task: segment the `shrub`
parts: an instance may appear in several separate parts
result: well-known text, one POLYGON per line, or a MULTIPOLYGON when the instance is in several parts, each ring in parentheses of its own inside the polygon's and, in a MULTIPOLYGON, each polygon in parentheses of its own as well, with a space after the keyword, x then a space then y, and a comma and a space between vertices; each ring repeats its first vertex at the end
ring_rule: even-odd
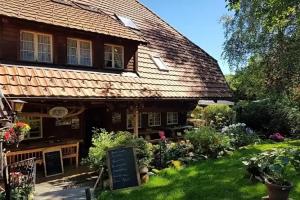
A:
POLYGON ((152 149, 152 145, 142 138, 138 138, 131 133, 127 132, 108 132, 103 129, 94 129, 93 131, 92 146, 89 150, 88 158, 83 161, 88 164, 93 168, 98 169, 103 166, 106 167, 106 153, 108 149, 117 147, 122 146, 131 146, 135 148, 137 159, 139 166, 148 166, 151 161, 153 156, 152 149))
POLYGON ((255 143, 260 141, 259 138, 252 129, 246 127, 246 124, 242 123, 236 123, 238 124, 234 124, 227 126, 223 127, 222 132, 222 133, 227 135, 230 139, 230 142, 232 146, 237 148, 240 147, 255 143))
POLYGON ((252 176, 257 178, 262 181, 266 181, 267 180, 275 184, 285 186, 283 185, 287 185, 288 180, 288 174, 289 168, 293 166, 296 171, 296 174, 300 172, 299 166, 300 162, 299 156, 300 154, 300 150, 295 148, 288 149, 279 149, 268 151, 261 153, 256 156, 246 160, 242 162, 247 168, 248 173, 252 176))
POLYGON ((203 108, 204 107, 198 106, 192 111, 191 116, 193 119, 202 119, 203 115, 203 108))
POLYGON ((187 121, 189 125, 193 125, 191 126, 199 128, 200 127, 205 126, 205 122, 206 124, 205 120, 201 119, 188 119, 187 121))
POLYGON ((205 107, 203 111, 203 118, 206 122, 206 125, 208 125, 212 126, 218 130, 220 130, 225 126, 230 124, 234 121, 235 115, 235 114, 234 110, 227 105, 210 105, 206 107, 205 107))
POLYGON ((285 97, 276 97, 278 98, 273 98, 255 101, 250 102, 248 101, 242 101, 237 104, 235 108, 237 115, 237 121, 245 123, 249 126, 255 130, 265 133, 267 137, 272 133, 279 132, 285 134, 285 135, 299 132, 300 128, 300 115, 299 108, 296 104, 285 97))
POLYGON ((174 164, 174 161, 179 161, 185 164, 187 164, 198 160, 197 156, 194 153, 194 148, 192 144, 190 142, 186 141, 182 141, 177 143, 173 142, 162 142, 159 144, 154 146, 155 159, 153 165, 156 167, 164 168, 170 165, 174 164))
MULTIPOLYGON (((30 200, 33 199, 33 190, 32 186, 25 185, 27 186, 19 187, 18 187, 11 189, 10 194, 10 200, 21 200, 26 199, 30 200)), ((0 192, 0 200, 5 200, 6 198, 7 200, 5 191, 1 191, 3 192, 0 192)))
POLYGON ((189 140, 193 145, 195 150, 195 153, 200 155, 200 154, 208 157, 212 157, 214 158, 224 154, 226 150, 230 149, 230 142, 229 137, 216 131, 214 128, 210 127, 202 127, 193 130, 187 131, 185 135, 185 139, 189 140))

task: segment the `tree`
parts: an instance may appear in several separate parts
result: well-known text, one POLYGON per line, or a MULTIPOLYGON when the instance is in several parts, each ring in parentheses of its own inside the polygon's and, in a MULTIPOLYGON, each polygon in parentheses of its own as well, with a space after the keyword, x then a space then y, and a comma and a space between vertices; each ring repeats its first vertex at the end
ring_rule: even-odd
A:
POLYGON ((267 89, 265 81, 265 74, 261 66, 257 65, 254 59, 250 59, 248 66, 244 68, 236 70, 235 74, 233 75, 227 75, 226 77, 226 81, 227 81, 230 88, 233 92, 235 100, 235 101, 242 100, 253 100, 265 98, 267 93, 267 89))
POLYGON ((226 40, 224 44, 224 50, 223 55, 228 61, 233 68, 242 78, 245 73, 249 75, 249 71, 253 73, 253 69, 257 71, 258 79, 262 79, 259 84, 263 84, 263 88, 267 88, 266 92, 281 94, 288 94, 299 91, 300 85, 300 0, 226 0, 228 9, 234 13, 233 16, 227 16, 223 17, 223 21, 225 29, 225 36, 226 40))

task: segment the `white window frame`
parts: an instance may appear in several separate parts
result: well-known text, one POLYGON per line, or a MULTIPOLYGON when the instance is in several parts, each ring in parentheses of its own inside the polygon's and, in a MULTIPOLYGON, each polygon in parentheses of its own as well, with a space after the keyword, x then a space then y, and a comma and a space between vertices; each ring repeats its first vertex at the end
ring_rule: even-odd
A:
POLYGON ((169 71, 169 68, 168 67, 163 60, 159 55, 150 55, 152 60, 153 60, 154 63, 160 71, 169 71), (155 60, 158 59, 160 59, 158 60, 162 63, 159 63, 155 60), (161 67, 160 64, 164 65, 161 67))
MULTIPOLYGON (((133 122, 133 127, 129 127, 129 115, 132 115, 133 119, 134 122, 134 113, 132 112, 127 111, 126 118, 126 126, 128 130, 134 129, 134 124, 133 122)), ((143 113, 139 112, 139 121, 138 128, 139 128, 143 127, 141 126, 142 124, 141 125, 142 121, 142 114, 143 113)))
POLYGON ((34 46, 34 50, 33 48, 34 54, 34 60, 31 61, 34 62, 49 63, 53 63, 53 36, 50 34, 48 34, 40 32, 29 31, 25 30, 21 30, 20 33, 20 59, 25 61, 29 61, 30 63, 30 60, 25 60, 22 58, 21 51, 22 51, 21 47, 22 37, 22 33, 29 33, 33 34, 34 40, 33 39, 34 46), (40 35, 49 36, 50 38, 50 60, 49 62, 41 61, 38 60, 38 35, 40 35))
POLYGON ((138 26, 133 22, 133 20, 128 17, 119 15, 116 15, 117 18, 121 21, 124 26, 137 30, 139 30, 138 26))
POLYGON ((161 112, 151 112, 149 113, 148 114, 148 126, 150 127, 154 127, 161 126, 161 112), (155 114, 159 114, 160 117, 159 124, 155 124, 156 120, 154 120, 155 119, 154 115, 155 114), (155 123, 152 125, 150 125, 150 116, 153 116, 154 117, 153 122, 155 123))
MULTIPOLYGON (((30 130, 28 134, 24 139, 25 140, 39 139, 43 138, 43 118, 41 117, 37 117, 35 118, 39 118, 40 126, 40 136, 36 137, 30 137, 30 130)), ((19 121, 25 122, 29 124, 30 127, 30 123, 31 119, 29 119, 35 116, 20 116, 20 120, 19 121)), ((34 119, 37 120, 39 119, 34 119)))
POLYGON ((177 112, 167 112, 167 125, 174 125, 178 124, 179 121, 178 117, 179 119, 179 113, 177 112), (175 122, 174 119, 174 114, 178 115, 177 116, 175 122), (169 116, 170 115, 172 116, 169 116), (172 119, 169 119, 170 118, 172 119), (172 122, 169 122, 170 121, 172 122))
MULTIPOLYGON (((125 52, 124 51, 124 46, 120 45, 111 44, 107 43, 104 44, 104 50, 105 48, 105 46, 111 46, 112 48, 112 67, 107 67, 105 66, 106 69, 110 69, 123 70, 125 68, 124 57, 125 52), (122 64, 123 64, 122 68, 115 68, 114 52, 114 50, 113 52, 114 47, 122 48, 122 64)), ((105 50, 104 51, 104 66, 105 64, 105 50)))
MULTIPOLYGON (((68 43, 69 38, 71 40, 75 40, 76 42, 76 50, 77 64, 70 64, 68 59, 68 53, 67 56, 67 64, 70 65, 86 66, 90 67, 93 66, 93 57, 92 48, 93 50, 92 46, 92 42, 91 40, 87 40, 76 38, 68 37, 67 39, 67 43, 68 43), (88 42, 90 45, 90 61, 91 59, 90 65, 84 65, 80 64, 80 42, 88 42)), ((67 44, 67 48, 68 48, 68 44, 67 44)))

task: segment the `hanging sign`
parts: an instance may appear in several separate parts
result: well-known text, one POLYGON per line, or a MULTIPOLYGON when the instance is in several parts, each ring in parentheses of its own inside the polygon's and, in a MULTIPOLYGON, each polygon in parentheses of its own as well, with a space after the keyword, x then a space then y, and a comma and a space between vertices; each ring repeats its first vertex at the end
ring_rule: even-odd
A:
POLYGON ((121 113, 117 112, 113 112, 115 113, 112 113, 112 122, 113 124, 117 124, 122 122, 121 119, 121 113))
POLYGON ((49 115, 54 118, 61 118, 65 117, 68 113, 68 109, 64 107, 53 107, 53 108, 49 110, 49 115))

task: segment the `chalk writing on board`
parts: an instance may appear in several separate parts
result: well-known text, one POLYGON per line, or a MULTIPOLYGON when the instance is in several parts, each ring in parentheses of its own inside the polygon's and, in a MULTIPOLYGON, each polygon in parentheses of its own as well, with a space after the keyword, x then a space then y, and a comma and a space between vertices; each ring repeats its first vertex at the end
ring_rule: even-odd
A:
POLYGON ((138 186, 139 184, 139 175, 137 169, 136 160, 134 150, 132 147, 120 147, 122 148, 113 149, 108 151, 109 169, 109 173, 111 181, 111 188, 114 189, 120 189, 129 187, 138 186))

